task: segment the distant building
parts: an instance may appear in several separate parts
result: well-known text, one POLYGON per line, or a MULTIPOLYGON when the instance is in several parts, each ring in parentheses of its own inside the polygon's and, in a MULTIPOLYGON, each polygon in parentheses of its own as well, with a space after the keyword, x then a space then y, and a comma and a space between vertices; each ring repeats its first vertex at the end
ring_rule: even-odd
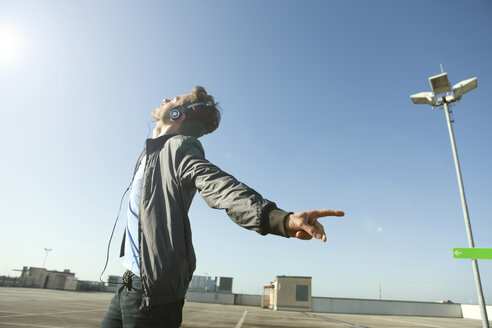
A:
POLYGON ((213 279, 209 276, 205 276, 193 275, 192 279, 189 285, 189 290, 194 291, 216 292, 227 293, 232 293, 232 288, 233 278, 229 277, 216 277, 213 279))
POLYGON ((69 290, 76 290, 77 286, 78 279, 75 277, 75 273, 70 272, 70 270, 66 268, 63 272, 52 270, 47 270, 46 268, 30 267, 24 266, 22 270, 21 275, 19 279, 19 286, 25 287, 40 288, 54 289, 69 290))
POLYGON ((6 276, 2 275, 1 277, 0 275, 0 286, 3 287, 7 286, 10 287, 19 287, 20 285, 19 281, 19 277, 14 277, 6 276))
POLYGON ((233 278, 231 277, 220 277, 219 286, 219 292, 226 293, 232 293, 233 278))
POLYGON ((79 280, 77 284, 76 289, 78 291, 105 291, 105 286, 99 281, 98 281, 79 280))
POLYGON ((215 292, 216 290, 216 286, 217 278, 216 276, 214 280, 213 278, 209 276, 205 276, 193 275, 192 279, 189 285, 189 289, 191 290, 200 291, 206 291, 215 292))
POLYGON ((109 292, 116 292, 122 285, 122 278, 121 276, 109 275, 107 284, 104 287, 104 291, 109 292))
POLYGON ((311 277, 289 276, 277 276, 274 282, 269 286, 265 286, 262 301, 262 306, 275 310, 307 311, 312 311, 311 281, 311 277))

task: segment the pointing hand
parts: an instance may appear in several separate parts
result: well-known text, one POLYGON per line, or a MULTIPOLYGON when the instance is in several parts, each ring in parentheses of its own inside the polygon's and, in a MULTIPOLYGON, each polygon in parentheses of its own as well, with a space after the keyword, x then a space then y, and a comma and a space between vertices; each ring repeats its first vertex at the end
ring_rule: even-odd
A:
POLYGON ((344 211, 337 211, 326 209, 322 210, 311 210, 299 212, 290 215, 284 222, 286 232, 289 237, 295 237, 299 239, 308 240, 313 238, 320 239, 325 243, 327 239, 323 226, 318 221, 318 217, 335 216, 339 217, 344 216, 344 211))

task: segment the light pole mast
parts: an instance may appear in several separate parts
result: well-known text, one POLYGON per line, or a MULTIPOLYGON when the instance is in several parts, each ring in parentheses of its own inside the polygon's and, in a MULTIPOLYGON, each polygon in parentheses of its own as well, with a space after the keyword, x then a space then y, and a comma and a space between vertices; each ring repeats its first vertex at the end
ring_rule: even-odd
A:
POLYGON ((42 268, 46 267, 45 266, 45 264, 47 259, 48 253, 53 249, 44 248, 45 252, 45 256, 43 262, 42 268))
MULTIPOLYGON (((469 247, 474 249, 474 244, 469 216, 463 184, 459 162, 448 104, 453 103, 460 100, 463 95, 477 87, 477 79, 476 77, 462 81, 452 87, 452 94, 449 94, 451 87, 446 73, 442 72, 442 64, 441 66, 441 74, 428 78, 433 92, 423 92, 410 96, 414 104, 427 104, 432 106, 432 108, 442 106, 444 107, 451 143, 458 181, 468 241, 469 247), (436 99, 436 94, 442 94, 446 94, 436 99)), ((486 309, 486 305, 482 289, 478 266, 477 259, 472 259, 472 263, 478 298, 482 321, 483 328, 490 328, 486 309)))
POLYGON ((382 282, 378 281, 378 299, 381 300, 382 300, 382 294, 381 287, 381 283, 382 282))
MULTIPOLYGON (((444 107, 449 133, 452 148, 456 171, 459 186, 462 205, 469 247, 474 248, 474 244, 470 221, 462 178, 458 155, 456 147, 452 123, 448 106, 448 102, 444 101, 444 107)), ((485 300, 483 294, 477 259, 471 259, 472 263, 475 280, 482 320, 483 328, 489 328, 489 326, 485 300)))

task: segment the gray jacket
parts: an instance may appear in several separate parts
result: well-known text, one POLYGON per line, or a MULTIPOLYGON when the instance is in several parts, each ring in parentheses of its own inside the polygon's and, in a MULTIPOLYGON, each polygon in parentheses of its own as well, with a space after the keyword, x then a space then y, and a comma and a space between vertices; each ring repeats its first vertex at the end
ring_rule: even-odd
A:
MULTIPOLYGON (((286 237, 284 221, 289 213, 279 210, 274 203, 265 199, 258 193, 206 160, 201 144, 196 138, 182 135, 167 135, 154 139, 147 139, 146 148, 140 156, 136 166, 138 168, 143 156, 147 154, 141 192, 139 222, 139 238, 140 268, 143 295, 142 308, 155 304, 168 303, 183 299, 196 266, 196 260, 193 246, 188 211, 197 189, 209 206, 216 209, 225 209, 230 218, 239 225, 264 235, 270 233, 286 237)), ((124 246, 120 256, 124 255, 124 246)))

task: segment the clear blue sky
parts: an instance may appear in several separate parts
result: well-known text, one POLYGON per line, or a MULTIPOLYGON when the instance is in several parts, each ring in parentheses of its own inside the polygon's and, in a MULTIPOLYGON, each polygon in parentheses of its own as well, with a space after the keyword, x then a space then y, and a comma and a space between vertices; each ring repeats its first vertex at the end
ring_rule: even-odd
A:
MULTIPOLYGON (((455 132, 476 246, 492 248, 491 172, 492 113, 489 96, 492 92, 492 3, 486 1, 160 1, 132 2, 0 1, 0 138, 1 249, 0 274, 18 275, 12 269, 42 265, 45 247, 54 249, 47 258, 48 269, 71 269, 81 279, 97 280, 104 263, 108 239, 122 194, 130 180, 135 162, 149 133, 150 111, 160 104, 162 98, 189 92, 195 85, 203 85, 223 104, 223 121, 217 132, 202 138, 208 159, 289 211, 323 208, 345 210, 345 219, 322 219, 328 234, 328 243, 261 236, 234 225, 224 212, 209 209, 198 195, 190 211, 194 243, 198 259, 196 274, 234 277, 234 292, 257 293, 277 275, 312 275, 314 296, 377 298, 380 280, 383 299, 476 302, 476 293, 470 260, 453 260, 452 247, 467 247, 465 227, 444 111, 412 104, 408 95, 430 89, 428 77, 440 73, 441 62, 452 84, 477 75, 479 87, 465 96, 454 110, 455 132)), ((125 221, 124 210, 115 234, 107 274, 123 274, 118 252, 125 221)), ((486 302, 492 304, 492 261, 479 261, 486 302)))

